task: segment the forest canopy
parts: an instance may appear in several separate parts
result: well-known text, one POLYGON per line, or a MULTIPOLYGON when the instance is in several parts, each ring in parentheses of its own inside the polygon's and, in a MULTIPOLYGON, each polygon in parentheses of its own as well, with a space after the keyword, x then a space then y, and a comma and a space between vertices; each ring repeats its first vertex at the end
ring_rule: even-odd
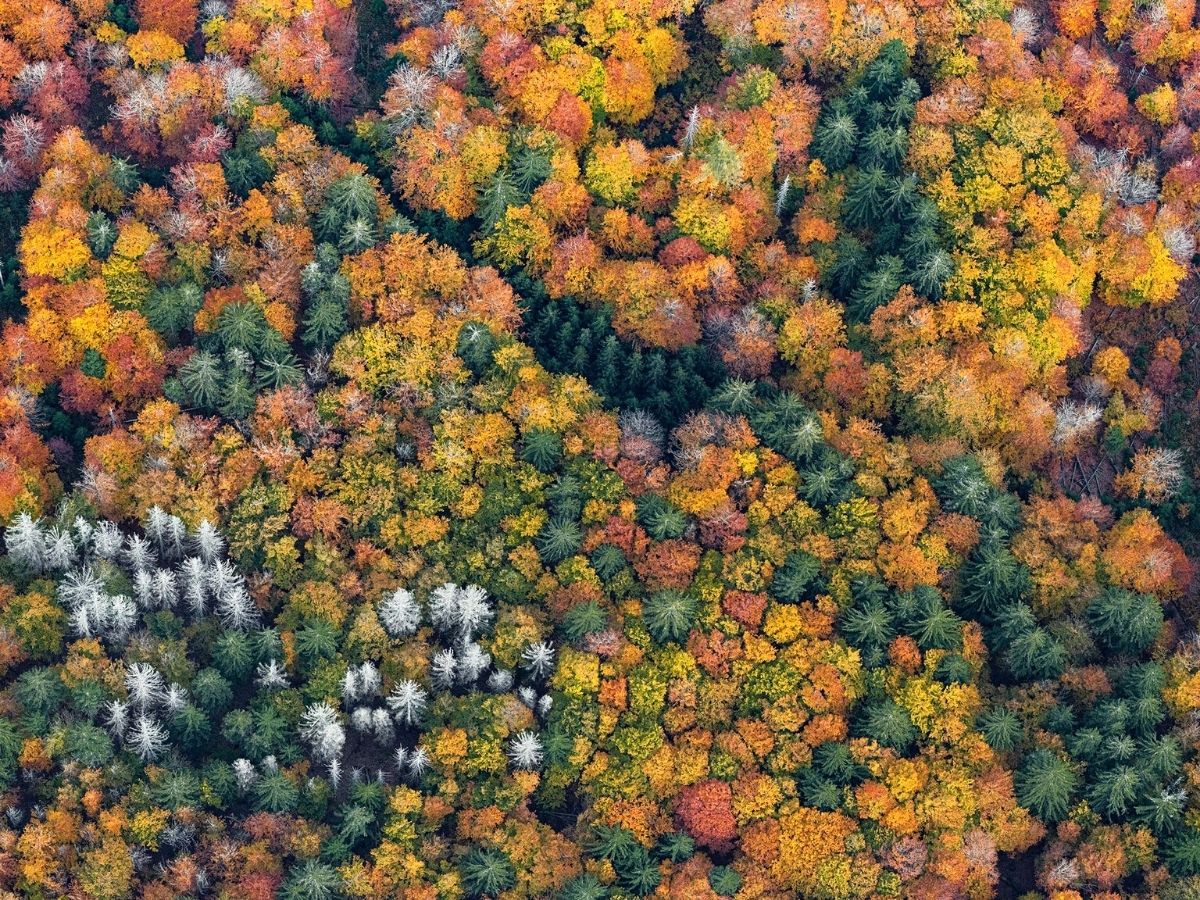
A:
POLYGON ((1197 235, 1200 209, 1200 23, 1190 0, 709 0, 534 2, 527 0, 38 0, 0 5, 0 887, 3 897, 474 900, 1100 898, 1200 897, 1200 496, 1197 235))

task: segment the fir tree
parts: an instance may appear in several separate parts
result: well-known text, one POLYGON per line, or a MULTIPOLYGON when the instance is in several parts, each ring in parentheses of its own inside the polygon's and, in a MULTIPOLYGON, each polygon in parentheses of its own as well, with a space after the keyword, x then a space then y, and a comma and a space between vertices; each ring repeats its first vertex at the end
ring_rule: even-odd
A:
POLYGON ((1048 749, 1038 749, 1029 755, 1017 773, 1014 780, 1017 798, 1021 805, 1047 823, 1056 823, 1064 817, 1069 809, 1078 786, 1078 777, 1067 762, 1048 749))
POLYGON ((1155 597, 1117 588, 1110 588, 1097 597, 1087 609, 1088 624, 1099 642, 1108 649, 1116 653, 1137 654, 1148 648, 1163 627, 1162 607, 1155 597))
POLYGON ((661 643, 672 641, 680 644, 685 640, 693 625, 697 614, 697 600, 691 595, 673 589, 652 594, 644 603, 643 614, 647 629, 655 640, 661 643))
POLYGON ((977 724, 979 729, 987 743, 996 751, 1005 753, 1013 751, 1022 739, 1023 729, 1020 719, 1010 711, 1002 707, 992 707, 981 716, 977 724))

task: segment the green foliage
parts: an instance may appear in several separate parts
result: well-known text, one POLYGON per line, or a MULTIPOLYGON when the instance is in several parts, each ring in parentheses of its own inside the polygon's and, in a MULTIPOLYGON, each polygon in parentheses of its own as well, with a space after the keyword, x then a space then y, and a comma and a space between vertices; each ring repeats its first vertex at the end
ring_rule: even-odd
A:
POLYGON ((608 616, 595 600, 589 600, 571 607, 564 616, 561 626, 562 631, 567 640, 574 643, 583 640, 586 636, 603 630, 608 627, 608 616))
POLYGON ((563 449, 561 436, 556 432, 545 429, 532 429, 524 435, 520 455, 523 460, 531 464, 540 471, 547 472, 553 471, 558 465, 562 457, 563 449))
POLYGON ((611 327, 612 311, 604 307, 590 307, 570 299, 551 300, 541 285, 517 274, 511 280, 522 299, 526 338, 540 362, 549 372, 579 374, 610 406, 631 410, 644 410, 669 427, 679 422, 689 413, 703 407, 716 387, 726 379, 722 363, 705 347, 685 347, 676 352, 633 346, 622 341, 611 327))
POLYGON ((861 735, 875 741, 881 745, 895 750, 903 754, 908 752, 917 739, 917 732, 907 711, 903 707, 891 700, 884 700, 865 704, 856 712, 856 731, 861 735))
POLYGON ((604 581, 609 581, 627 567, 627 561, 623 552, 617 547, 611 544, 601 544, 589 555, 589 560, 596 574, 604 581))
POLYGON ((618 866, 633 858, 640 846, 632 832, 621 826, 598 825, 594 827, 584 845, 586 852, 593 857, 609 861, 618 866))
POLYGON ((644 848, 638 843, 627 857, 620 860, 616 865, 619 885, 636 896, 647 896, 662 882, 662 874, 658 865, 644 848))
POLYGON ((851 606, 844 611, 839 621, 839 629, 841 633, 851 645, 863 650, 883 648, 897 635, 892 623, 892 617, 884 602, 876 598, 869 598, 851 606))
POLYGON ((987 743, 998 752, 1005 753, 1014 751, 1022 739, 1023 729, 1020 719, 1012 712, 1002 707, 993 707, 981 715, 977 725, 987 743))
POLYGON ((277 813, 289 813, 295 811, 300 798, 300 792, 294 783, 284 773, 276 771, 265 774, 254 785, 254 796, 256 808, 266 812, 277 813))
POLYGON ((637 500, 637 520, 652 538, 660 541, 679 538, 683 536, 687 526, 686 514, 668 501, 657 494, 647 493, 637 500))
POLYGON ((698 609, 697 599, 693 596, 677 590, 668 590, 655 593, 644 601, 643 616, 647 629, 655 640, 661 643, 671 641, 682 643, 687 637, 695 621, 698 609))
POLYGON ((658 858, 669 860, 675 863, 681 863, 690 858, 695 852, 695 842, 686 832, 674 831, 661 836, 655 846, 655 854, 658 858))
POLYGON ((142 304, 142 312, 150 326, 167 340, 170 345, 177 345, 183 336, 191 330, 195 316, 203 304, 203 292, 199 286, 193 282, 184 282, 178 285, 157 287, 142 304))
POLYGON ((494 334, 485 324, 470 321, 460 329, 457 341, 457 353, 476 378, 482 378, 491 366, 495 350, 499 347, 494 334))
POLYGON ((1120 588, 1110 588, 1093 601, 1087 611, 1088 624, 1100 644, 1113 652, 1134 655, 1140 653, 1149 647, 1162 628, 1163 622, 1162 606, 1154 596, 1138 594, 1120 588))
POLYGON ((582 532, 578 523, 574 519, 558 516, 548 521, 539 534, 536 541, 537 550, 545 563, 553 565, 569 558, 578 552, 582 544, 582 532))
POLYGON ((594 875, 590 873, 584 873, 569 880, 557 894, 557 900, 603 900, 609 896, 608 888, 594 875))
POLYGON ((1027 589, 1028 571, 1012 554, 1006 545, 994 539, 982 544, 973 551, 960 571, 960 599, 966 609, 986 622, 994 618, 1003 608, 1019 599, 1027 589))
POLYGON ((1078 777, 1066 761, 1049 749, 1038 749, 1029 755, 1015 777, 1014 782, 1018 800, 1022 806, 1047 823, 1055 823, 1064 818, 1072 803, 1079 781, 1078 777))
POLYGON ((244 199, 254 190, 261 187, 272 175, 270 166, 257 150, 247 146, 224 152, 221 156, 221 162, 227 184, 231 191, 239 197, 244 199))
POLYGON ((857 763, 848 744, 835 741, 828 741, 813 749, 812 766, 819 774, 838 786, 847 786, 862 780, 867 775, 866 770, 857 763))
POLYGON ((301 338, 308 347, 314 350, 329 351, 348 329, 350 289, 349 281, 338 270, 339 258, 335 249, 330 244, 322 244, 317 251, 317 258, 304 269, 301 280, 301 286, 304 299, 304 315, 301 325, 301 338))
POLYGON ((974 671, 970 663, 958 653, 952 653, 946 655, 939 661, 934 673, 934 678, 942 684, 971 684, 974 680, 974 671))
POLYGON ((791 393, 779 393, 756 409, 752 395, 745 387, 739 388, 737 383, 727 381, 715 399, 720 409, 737 414, 751 413, 749 417, 753 428, 767 446, 796 463, 805 463, 824 442, 823 427, 820 420, 810 408, 791 393))
POLYGON ((1200 875, 1200 831, 1189 826, 1167 842, 1163 858, 1172 876, 1182 878, 1200 875))
POLYGON ((292 869, 280 890, 280 900, 328 900, 341 896, 342 880, 335 868, 311 859, 303 862, 292 869))
POLYGON ((735 870, 727 866, 716 866, 709 872, 709 884, 713 891, 720 896, 733 897, 741 887, 742 878, 735 870))
POLYGON ((817 591, 820 572, 820 563, 815 557, 802 551, 794 551, 789 553, 783 565, 778 568, 774 574, 770 586, 770 594, 781 602, 797 603, 810 598, 817 591))
POLYGON ((914 175, 903 172, 909 145, 909 130, 922 89, 908 74, 907 50, 900 41, 889 41, 856 82, 851 82, 843 93, 827 101, 814 131, 812 150, 831 172, 845 174, 846 188, 841 207, 842 223, 846 230, 828 245, 822 272, 828 289, 845 302, 852 321, 866 321, 875 309, 890 301, 902 284, 911 284, 921 295, 940 300, 944 284, 954 270, 950 255, 940 246, 937 210, 922 197, 914 175))

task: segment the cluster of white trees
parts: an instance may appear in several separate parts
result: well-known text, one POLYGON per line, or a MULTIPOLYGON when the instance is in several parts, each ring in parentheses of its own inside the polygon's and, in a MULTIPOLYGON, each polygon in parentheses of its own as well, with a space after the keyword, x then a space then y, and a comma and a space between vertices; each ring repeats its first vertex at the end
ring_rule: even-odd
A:
MULTIPOLYGON (((112 521, 90 522, 80 516, 67 528, 19 514, 5 531, 4 540, 10 558, 37 574, 58 575, 57 600, 68 614, 75 635, 101 638, 111 645, 123 645, 142 624, 145 615, 163 609, 194 618, 215 615, 226 629, 247 630, 261 623, 244 578, 225 557, 225 542, 218 530, 205 520, 192 532, 179 518, 155 506, 147 512, 142 534, 124 531, 112 521)), ((427 684, 411 679, 399 681, 385 697, 378 664, 370 660, 347 669, 340 686, 345 716, 326 701, 310 705, 300 718, 299 735, 315 760, 326 765, 335 784, 340 778, 347 726, 393 752, 394 765, 401 778, 417 780, 431 767, 428 753, 420 746, 397 746, 403 733, 417 732, 433 696, 439 693, 485 691, 498 694, 511 693, 544 719, 553 703, 545 688, 555 664, 555 650, 548 641, 526 646, 516 671, 498 666, 478 640, 495 619, 493 603, 482 586, 447 583, 432 590, 424 604, 402 587, 380 601, 376 611, 386 631, 394 638, 412 638, 427 623, 437 647, 430 661, 427 684)), ((149 663, 131 663, 126 672, 127 699, 108 702, 105 721, 111 733, 144 762, 160 758, 169 748, 169 732, 163 723, 188 703, 187 689, 166 679, 149 663)), ((517 768, 536 769, 543 763, 542 741, 534 731, 516 734, 506 746, 510 762, 517 768)), ((264 690, 281 690, 290 686, 289 674, 280 660, 272 659, 258 664, 254 682, 264 690)), ((249 760, 239 760, 233 765, 239 785, 246 789, 258 775, 249 760)))
MULTIPOLYGON (((35 573, 58 575, 56 598, 68 615, 72 631, 79 637, 96 637, 116 646, 123 645, 149 612, 168 610, 197 619, 214 614, 227 629, 246 630, 259 624, 259 614, 250 596, 245 579, 225 557, 225 541, 216 528, 205 520, 191 532, 179 518, 155 506, 146 515, 142 534, 125 531, 108 519, 93 523, 78 516, 70 526, 47 524, 24 513, 18 514, 3 534, 9 558, 35 573), (114 588, 128 586, 129 594, 114 588)), ((169 749, 169 733, 163 722, 182 710, 188 702, 188 690, 176 683, 168 683, 155 667, 147 663, 132 663, 124 676, 127 699, 110 701, 105 708, 105 723, 115 738, 145 762, 157 759, 169 749)), ((258 682, 269 687, 287 686, 286 674, 278 660, 259 665, 258 682)))
POLYGON ((98 637, 118 646, 140 623, 141 614, 165 609, 197 618, 215 614, 225 627, 244 631, 259 624, 259 616, 242 575, 224 558, 225 542, 215 527, 205 520, 191 533, 180 519, 155 506, 147 513, 143 534, 123 532, 114 522, 103 520, 94 524, 79 516, 70 527, 47 525, 22 512, 5 531, 4 540, 10 557, 38 574, 61 573, 56 596, 69 615, 73 632, 80 637, 98 637), (130 594, 109 590, 113 582, 128 582, 130 594))
MULTIPOLYGON (((424 604, 410 591, 401 587, 385 597, 377 606, 378 618, 393 638, 413 638, 426 622, 431 628, 431 637, 438 645, 430 661, 427 685, 413 679, 399 680, 385 698, 379 668, 371 660, 349 668, 341 681, 341 693, 350 728, 384 746, 395 746, 403 733, 419 730, 422 718, 435 694, 484 690, 494 693, 512 693, 543 717, 551 711, 551 697, 543 689, 554 668, 555 650, 549 642, 532 643, 524 649, 518 673, 498 666, 477 639, 493 622, 495 610, 486 590, 477 585, 446 583, 432 590, 424 604)), ((300 734, 316 759, 328 765, 333 778, 341 771, 341 754, 347 734, 342 719, 329 703, 316 703, 306 710, 300 734)), ((523 731, 510 740, 507 749, 513 766, 534 770, 542 764, 542 741, 533 731, 523 731)), ((394 748, 393 763, 399 777, 417 780, 430 768, 429 754, 419 744, 410 748, 402 744, 394 748)))

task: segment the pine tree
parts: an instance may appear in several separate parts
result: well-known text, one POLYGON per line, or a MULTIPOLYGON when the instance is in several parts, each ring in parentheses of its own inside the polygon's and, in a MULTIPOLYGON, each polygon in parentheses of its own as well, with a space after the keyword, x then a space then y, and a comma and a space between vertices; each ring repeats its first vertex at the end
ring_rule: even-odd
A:
POLYGON ((558 433, 547 429, 535 428, 526 432, 522 443, 521 458, 543 472, 551 472, 556 468, 562 457, 562 439, 558 433))
POLYGON ((1106 648, 1114 652, 1135 655, 1147 649, 1161 631, 1164 619, 1161 605, 1155 597, 1118 588, 1109 588, 1093 601, 1087 611, 1087 621, 1098 642, 1106 648))
POLYGON ((345 305, 327 294, 323 294, 310 304, 304 317, 301 335, 305 344, 316 350, 330 350, 340 337, 348 331, 347 309, 345 305))
POLYGON ((579 551, 582 544, 582 532, 576 520, 557 515, 544 525, 536 540, 537 551, 545 563, 553 565, 569 558, 579 551))
POLYGON ((616 866, 619 885, 637 896, 645 896, 653 892, 661 882, 662 876, 658 864, 653 861, 644 847, 637 843, 630 855, 619 862, 616 866))
POLYGON ((861 649, 886 646, 895 635, 892 618, 883 601, 873 598, 849 607, 843 614, 839 623, 839 630, 850 644, 861 649))
POLYGON ((1183 829, 1167 842, 1162 857, 1171 875, 1176 878, 1184 878, 1200 875, 1200 831, 1190 826, 1183 829))
POLYGON ((1028 573, 1024 566, 1015 558, 1006 546, 998 541, 993 540, 982 544, 974 550, 960 571, 961 599, 968 610, 987 620, 995 616, 1003 607, 1016 601, 1026 589, 1028 573))
POLYGON ((946 654, 939 662, 934 672, 934 679, 943 684, 971 684, 974 680, 974 672, 972 666, 964 657, 957 653, 946 654))
POLYGON ((996 751, 1005 753, 1013 751, 1022 739, 1023 729, 1020 719, 1010 711, 1002 707, 992 707, 981 716, 978 722, 978 727, 988 744, 996 751))
POLYGON ((1021 805, 1047 823, 1055 823, 1064 818, 1071 805, 1078 786, 1078 777, 1067 762, 1050 750, 1044 748, 1036 750, 1027 757, 1014 779, 1017 798, 1021 805))
POLYGON ((717 895, 725 897, 732 897, 736 895, 741 886, 742 878, 738 872, 727 866, 717 866, 709 871, 709 885, 717 895))
POLYGON ((959 617, 939 604, 936 608, 924 610, 918 619, 913 621, 909 628, 909 634, 917 640, 919 646, 922 650, 939 649, 956 649, 961 646, 962 622, 959 617))
POLYGON ((876 224, 884 216, 890 184, 890 180, 886 172, 878 166, 871 166, 855 173, 850 177, 843 205, 843 219, 850 228, 868 228, 876 224))
POLYGON ((223 376, 219 360, 212 354, 203 350, 195 352, 180 368, 179 373, 180 382, 187 393, 190 403, 203 410, 211 410, 215 407, 221 395, 223 376))
POLYGON ((557 894, 557 900, 605 900, 609 895, 608 888, 594 875, 590 873, 583 873, 567 881, 557 894))
POLYGON ((101 211, 96 211, 89 214, 86 226, 88 243, 94 255, 100 259, 107 259, 117 239, 117 230, 111 219, 101 211))
MULTIPOLYGON (((859 146, 858 155, 859 164, 866 168, 878 168, 888 172, 895 172, 899 170, 908 152, 908 134, 905 128, 881 125, 866 133, 859 146)), ((890 200, 884 211, 892 212, 890 200)))
POLYGON ((917 732, 907 711, 901 706, 890 700, 884 700, 864 705, 857 715, 857 732, 884 746, 895 750, 903 754, 907 753, 917 738, 917 732))
POLYGON ((1019 634, 1009 643, 1004 653, 1004 659, 1007 669, 1019 680, 1037 680, 1058 677, 1065 669, 1067 662, 1067 654, 1061 644, 1044 628, 1036 627, 1019 634))
POLYGON ((303 380, 303 374, 295 357, 290 353, 283 354, 271 354, 260 360, 256 368, 257 373, 256 386, 258 390, 276 390, 286 386, 300 384, 303 380))
POLYGON ((654 540, 663 541, 682 537, 687 527, 687 517, 682 511, 657 494, 646 493, 637 502, 637 520, 654 540))
POLYGON ((261 186, 271 175, 270 166, 259 153, 252 149, 243 148, 227 151, 221 155, 221 161, 227 185, 232 192, 244 200, 251 191, 261 186))
POLYGON ((225 304, 216 320, 216 332, 225 350, 235 349, 254 354, 259 348, 266 325, 261 308, 250 301, 225 304))
POLYGON ((852 750, 848 744, 838 741, 827 741, 814 749, 812 755, 812 765, 815 770, 835 785, 848 786, 863 780, 869 772, 855 761, 852 750))
POLYGON ((462 885, 468 897, 478 898, 487 897, 496 897, 513 886, 516 874, 514 868, 506 855, 498 849, 489 847, 474 847, 459 862, 462 885))
POLYGON ((695 852, 695 842, 686 832, 676 831, 662 835, 656 843, 654 853, 660 859, 670 860, 675 863, 681 863, 692 857, 695 852))
POLYGON ((905 274, 902 259, 893 255, 886 255, 878 258, 875 267, 863 277, 852 293, 847 308, 848 314, 857 321, 866 321, 876 309, 891 301, 903 283, 905 274))
POLYGON ((644 603, 643 614, 647 629, 655 640, 661 643, 672 641, 681 643, 685 640, 693 625, 697 614, 697 600, 691 595, 673 589, 652 594, 644 603))
POLYGON ((309 859, 293 868, 280 889, 280 900, 331 900, 342 894, 342 880, 336 869, 317 860, 309 859))
POLYGON ((784 564, 775 571, 769 588, 771 595, 782 602, 798 603, 807 598, 816 590, 820 571, 820 563, 815 557, 803 551, 792 551, 786 558, 784 564))
POLYGON ((486 325, 476 322, 467 322, 459 331, 456 352, 476 378, 482 378, 491 366, 494 353, 497 347, 497 341, 491 330, 486 325))
POLYGON ((829 171, 837 171, 847 167, 858 145, 859 132, 858 127, 844 100, 836 99, 830 105, 830 109, 821 119, 813 134, 812 149, 813 155, 820 159, 829 171))
POLYGON ((480 190, 477 203, 477 214, 481 221, 481 231, 485 234, 491 232, 504 216, 509 207, 522 205, 526 199, 511 172, 505 168, 500 168, 480 190))
POLYGON ((1092 786, 1088 794, 1089 803, 1097 812, 1111 820, 1119 819, 1132 809, 1140 792, 1141 779, 1136 770, 1129 766, 1119 766, 1108 771, 1103 772, 1092 786))

